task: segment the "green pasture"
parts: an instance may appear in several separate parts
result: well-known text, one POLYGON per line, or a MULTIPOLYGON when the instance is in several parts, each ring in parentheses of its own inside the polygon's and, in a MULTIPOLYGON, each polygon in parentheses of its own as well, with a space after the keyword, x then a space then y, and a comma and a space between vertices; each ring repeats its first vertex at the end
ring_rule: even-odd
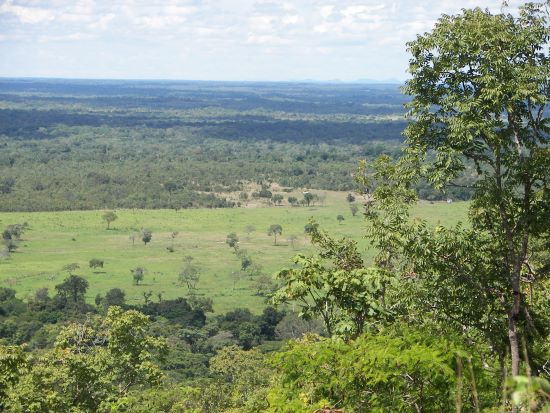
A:
MULTIPOLYGON (((240 270, 240 261, 225 242, 227 233, 236 232, 240 239, 240 249, 246 249, 254 261, 262 266, 265 273, 270 274, 290 264, 291 257, 297 253, 313 251, 304 234, 304 226, 312 216, 331 234, 350 237, 357 240, 367 260, 372 254, 364 237, 366 223, 360 213, 353 218, 344 192, 326 192, 325 204, 308 207, 269 206, 229 209, 147 210, 116 210, 118 218, 108 231, 102 219, 103 211, 85 211, 0 213, 0 229, 10 224, 27 222, 29 226, 17 251, 7 259, 0 259, 0 285, 15 289, 20 297, 29 298, 39 288, 48 287, 53 295, 55 285, 63 281, 68 274, 60 269, 70 263, 78 263, 81 267, 74 273, 87 279, 90 285, 87 296, 88 302, 93 302, 95 295, 116 287, 123 289, 129 303, 143 303, 143 292, 152 291, 154 301, 160 291, 165 299, 188 295, 187 287, 177 282, 184 256, 193 256, 193 262, 202 271, 196 294, 213 298, 216 312, 222 312, 237 307, 246 307, 257 313, 262 308, 264 299, 254 294, 252 287, 254 281, 242 276, 237 282, 233 274, 240 270), (145 246, 138 235, 133 246, 129 234, 143 228, 151 230, 153 234, 152 242, 145 246), (146 268, 145 280, 138 286, 134 285, 130 270, 139 266, 146 268), (271 224, 280 224, 284 230, 276 246, 267 231, 271 224), (89 269, 88 262, 93 258, 104 260, 104 268, 97 270, 89 269), (248 238, 244 230, 247 225, 252 225, 257 229, 248 238), (166 249, 172 245, 171 233, 175 231, 179 232, 173 243, 174 253, 166 249), (298 238, 294 247, 286 239, 292 233, 298 238), (335 219, 340 213, 346 218, 341 224, 335 219)), ((466 217, 467 204, 457 202, 450 204, 442 203, 420 203, 412 215, 428 219, 432 223, 452 224, 466 217)))

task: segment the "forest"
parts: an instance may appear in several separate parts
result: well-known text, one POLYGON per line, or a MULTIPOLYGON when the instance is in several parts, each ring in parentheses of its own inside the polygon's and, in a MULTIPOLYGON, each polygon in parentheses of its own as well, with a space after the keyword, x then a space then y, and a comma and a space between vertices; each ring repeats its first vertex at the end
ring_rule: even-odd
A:
MULTIPOLYGON (((0 210, 7 211, 83 210, 103 208, 149 208, 236 207, 238 196, 251 183, 277 183, 285 187, 336 190, 354 190, 354 182, 350 172, 361 158, 372 159, 381 154, 398 155, 402 140, 401 133, 405 126, 403 103, 407 100, 399 91, 399 85, 368 85, 251 83, 39 80, 1 79, 0 87, 0 210)), ((444 199, 446 195, 423 184, 423 198, 444 199)), ((467 188, 450 189, 453 198, 466 199, 471 195, 467 188)))
POLYGON ((516 15, 477 8, 441 16, 433 28, 408 43, 410 77, 399 91, 397 85, 117 81, 14 79, 1 80, 1 121, 0 218, 3 248, 0 271, 0 413, 131 413, 151 412, 236 413, 466 412, 503 413, 550 412, 550 122, 547 107, 550 96, 550 19, 547 2, 524 4, 516 15), (232 291, 240 298, 231 304, 224 298, 232 291), (210 291, 202 286, 207 274, 210 291))

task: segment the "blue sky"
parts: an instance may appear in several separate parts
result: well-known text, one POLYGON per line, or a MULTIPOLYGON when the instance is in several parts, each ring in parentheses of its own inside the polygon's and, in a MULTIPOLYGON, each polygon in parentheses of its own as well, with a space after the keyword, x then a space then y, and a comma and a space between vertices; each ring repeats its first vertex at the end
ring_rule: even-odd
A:
MULTIPOLYGON (((419 33, 430 29, 441 13, 454 14, 464 7, 483 7, 499 13, 502 0, 397 0, 393 1, 343 0, 264 1, 260 0, 76 0, 0 0, 0 76, 95 78, 174 79, 219 80, 312 80, 405 79, 408 59, 405 43, 419 33)), ((523 2, 511 0, 510 11, 523 2)))

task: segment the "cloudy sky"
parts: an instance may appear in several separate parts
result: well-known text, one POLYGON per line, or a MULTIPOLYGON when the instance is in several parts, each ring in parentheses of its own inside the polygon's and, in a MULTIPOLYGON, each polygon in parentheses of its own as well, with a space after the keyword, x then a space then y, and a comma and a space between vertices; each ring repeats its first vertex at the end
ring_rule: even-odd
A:
MULTIPOLYGON (((45 77, 227 80, 325 80, 390 79, 403 80, 406 76, 407 57, 405 42, 414 38, 416 34, 430 29, 439 15, 456 13, 463 7, 479 6, 499 13, 502 0, 356 0, 306 0, 284 1, 242 0, 0 0, 0 76, 45 77)), ((522 2, 511 0, 511 10, 522 2)))

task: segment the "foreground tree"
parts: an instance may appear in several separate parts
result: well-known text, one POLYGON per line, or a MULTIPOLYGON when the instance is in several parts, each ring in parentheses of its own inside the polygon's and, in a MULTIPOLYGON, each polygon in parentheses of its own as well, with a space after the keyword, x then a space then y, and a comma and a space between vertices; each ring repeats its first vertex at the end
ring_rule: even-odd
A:
POLYGON ((316 256, 297 255, 294 259, 294 268, 281 270, 275 275, 282 283, 282 287, 273 294, 273 304, 292 303, 300 308, 300 316, 307 320, 321 318, 329 335, 337 335, 347 339, 359 337, 369 322, 383 320, 387 314, 385 295, 386 286, 392 278, 385 271, 377 268, 365 268, 362 259, 355 242, 344 238, 336 240, 320 229, 316 222, 310 221, 311 229, 309 233, 311 241, 319 250, 316 256))
MULTIPOLYGON (((12 376, 0 383, 8 382, 7 396, 1 399, 7 411, 14 412, 60 413, 65 412, 94 412, 119 411, 116 407, 122 403, 132 389, 141 390, 160 384, 162 373, 157 364, 158 357, 165 355, 166 345, 164 339, 153 337, 149 332, 149 322, 146 316, 134 310, 124 312, 118 307, 110 307, 105 319, 91 318, 82 324, 69 324, 62 329, 56 340, 54 349, 48 351, 38 357, 27 359, 22 357, 23 353, 16 348, 0 347, 0 372, 7 370, 12 376)), ((4 391, 0 384, 0 394, 4 391)))
POLYGON ((530 245, 533 238, 548 235, 550 228, 550 175, 549 120, 546 106, 549 98, 550 58, 548 51, 550 33, 544 4, 530 3, 522 7, 518 17, 505 14, 494 15, 481 9, 467 10, 456 16, 442 16, 433 30, 408 44, 412 56, 409 69, 412 77, 406 84, 405 91, 413 97, 409 105, 412 120, 405 132, 407 146, 406 155, 411 165, 422 165, 422 172, 436 188, 449 186, 465 167, 466 161, 476 164, 478 176, 474 186, 475 192, 470 212, 474 229, 489 236, 493 242, 491 252, 501 264, 495 270, 504 286, 499 292, 507 314, 507 329, 513 376, 520 374, 520 334, 525 341, 529 335, 521 333, 521 320, 530 318, 521 285, 522 274, 529 272, 530 245), (425 164, 427 153, 433 153, 436 159, 430 164, 425 164))

